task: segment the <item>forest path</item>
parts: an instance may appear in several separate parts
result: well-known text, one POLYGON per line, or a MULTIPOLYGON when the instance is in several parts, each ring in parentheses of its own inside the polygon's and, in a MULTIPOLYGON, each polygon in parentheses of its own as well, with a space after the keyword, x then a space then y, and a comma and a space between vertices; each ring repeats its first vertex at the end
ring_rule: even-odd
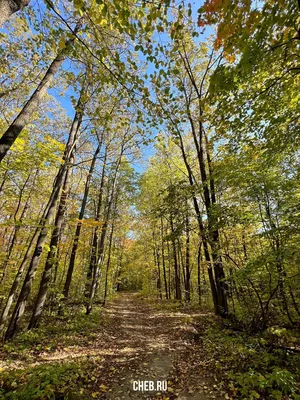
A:
POLYGON ((194 364, 190 364, 189 356, 195 352, 193 336, 195 330, 191 323, 192 319, 201 314, 187 314, 180 312, 174 312, 158 309, 134 293, 122 293, 109 303, 104 313, 110 318, 106 330, 113 342, 111 346, 117 356, 106 360, 105 371, 109 370, 113 373, 106 378, 105 385, 110 389, 106 394, 106 398, 115 400, 122 399, 160 399, 171 398, 197 400, 220 399, 213 386, 214 382, 201 365, 201 359, 196 356, 194 364), (154 381, 155 386, 157 381, 168 381, 168 392, 157 391, 149 392, 134 391, 133 381, 154 381))
MULTIPOLYGON (((89 321, 100 313, 100 320, 90 330, 87 324, 82 330, 75 329, 62 319, 58 328, 51 332, 51 324, 47 325, 49 329, 47 336, 39 336, 39 331, 31 333, 35 341, 24 350, 11 351, 10 342, 1 357, 0 368, 10 371, 14 369, 31 370, 36 377, 35 368, 63 366, 71 363, 80 369, 80 377, 72 375, 65 379, 67 386, 62 386, 57 399, 65 399, 64 395, 73 381, 82 395, 73 399, 100 399, 113 400, 142 399, 197 400, 224 399, 225 393, 221 396, 217 389, 218 382, 208 365, 213 361, 204 347, 199 332, 195 329, 194 324, 201 330, 213 315, 202 313, 193 313, 189 311, 178 311, 177 304, 160 302, 154 303, 136 293, 120 293, 103 308, 95 308, 92 316, 81 315, 85 321, 89 321), (156 386, 158 381, 167 381, 168 391, 135 391, 133 383, 137 381, 153 381, 156 386)), ((13 345, 15 350, 22 344, 21 336, 13 345)), ((43 332, 48 332, 46 327, 43 332)))

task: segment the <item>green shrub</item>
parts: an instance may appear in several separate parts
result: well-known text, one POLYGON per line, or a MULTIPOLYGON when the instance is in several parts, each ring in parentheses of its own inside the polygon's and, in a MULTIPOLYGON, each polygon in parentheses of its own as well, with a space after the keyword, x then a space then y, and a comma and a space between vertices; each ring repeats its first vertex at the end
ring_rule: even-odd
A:
POLYGON ((74 398, 79 398, 78 388, 78 381, 84 378, 78 365, 73 363, 71 364, 53 364, 41 365, 25 370, 11 370, 2 372, 0 382, 1 380, 0 398, 8 400, 33 400, 37 399, 52 400, 59 398, 69 399, 74 398))
POLYGON ((288 398, 296 399, 300 398, 296 393, 297 390, 296 381, 292 373, 285 369, 281 369, 275 366, 272 371, 264 375, 258 371, 250 370, 244 373, 230 374, 232 379, 235 381, 235 385, 238 389, 243 399, 251 400, 255 399, 266 398, 274 400, 281 400, 283 396, 292 396, 288 398))

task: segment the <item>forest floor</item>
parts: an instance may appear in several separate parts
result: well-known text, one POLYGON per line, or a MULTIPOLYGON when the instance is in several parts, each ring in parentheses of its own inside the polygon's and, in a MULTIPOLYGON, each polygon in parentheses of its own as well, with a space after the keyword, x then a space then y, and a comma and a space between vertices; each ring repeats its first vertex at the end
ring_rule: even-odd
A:
MULTIPOLYGON (((57 323, 57 317, 44 328, 21 334, 15 340, 4 345, 1 356, 2 375, 0 379, 0 398, 15 400, 48 399, 112 399, 188 399, 192 400, 229 399, 237 398, 238 391, 234 385, 234 380, 223 381, 223 377, 230 369, 234 360, 237 370, 245 364, 249 363, 248 351, 249 343, 241 349, 241 336, 225 330, 222 335, 227 338, 222 347, 219 333, 209 334, 213 325, 220 322, 210 313, 198 312, 174 305, 164 306, 159 302, 150 301, 134 293, 122 293, 109 302, 100 313, 97 307, 90 316, 81 315, 71 316, 68 322, 63 319, 57 323), (168 391, 134 391, 134 381, 167 381, 168 391)), ((253 386, 245 398, 250 399, 259 398, 253 386)), ((263 363, 274 365, 274 360, 270 359, 263 363)), ((281 397, 288 399, 293 397, 281 397)))

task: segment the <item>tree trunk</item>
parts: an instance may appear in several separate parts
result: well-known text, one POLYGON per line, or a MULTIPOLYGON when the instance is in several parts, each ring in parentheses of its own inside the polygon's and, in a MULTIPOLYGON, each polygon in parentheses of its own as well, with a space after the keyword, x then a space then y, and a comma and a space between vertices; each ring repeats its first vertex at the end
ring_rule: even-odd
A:
POLYGON ((167 276, 166 274, 165 257, 164 248, 163 231, 163 220, 161 216, 161 238, 162 254, 162 258, 163 276, 164 280, 165 292, 166 299, 169 299, 168 292, 167 276))
POLYGON ((2 26, 4 22, 10 18, 13 14, 27 6, 30 2, 30 0, 0 0, 0 26, 2 26))
POLYGON ((114 231, 115 219, 115 215, 117 204, 117 198, 115 201, 115 205, 114 216, 112 222, 111 230, 109 240, 108 253, 107 264, 106 262, 105 281, 104 291, 103 302, 103 306, 105 306, 107 296, 108 286, 108 276, 110 265, 111 258, 112 244, 114 231))
POLYGON ((88 315, 91 311, 94 298, 97 288, 99 284, 101 269, 101 265, 103 261, 104 247, 106 236, 108 224, 110 217, 113 203, 115 200, 115 193, 119 169, 123 155, 125 142, 123 142, 121 146, 121 151, 117 163, 112 183, 111 193, 108 202, 104 222, 102 226, 98 249, 97 260, 95 264, 91 265, 89 270, 92 274, 91 279, 92 277, 91 284, 89 287, 88 300, 86 306, 86 314, 88 315))
MULTIPOLYGON (((173 236, 172 239, 173 255, 174 263, 175 283, 175 298, 176 300, 180 300, 182 299, 181 292, 181 286, 180 279, 178 262, 176 248, 175 238, 173 236)), ((174 229, 173 218, 171 214, 170 219, 170 224, 172 235, 174 235, 174 229)))
MULTIPOLYGON (((33 113, 36 111, 40 102, 44 97, 46 93, 48 88, 52 81, 55 75, 64 61, 67 57, 67 52, 68 48, 72 46, 76 38, 74 37, 67 41, 64 49, 60 51, 49 67, 40 83, 18 115, 11 124, 6 131, 2 136, 0 140, 0 163, 8 151, 20 134, 25 126, 29 123, 33 113)), ((75 34, 80 30, 82 23, 82 18, 81 18, 74 29, 75 34)))
POLYGON ((202 120, 203 116, 203 104, 202 91, 205 80, 211 64, 212 59, 210 59, 203 76, 200 86, 198 85, 187 54, 184 50, 184 56, 179 50, 179 54, 182 60, 190 82, 195 91, 195 95, 198 101, 198 114, 197 118, 193 119, 193 114, 190 109, 191 99, 184 86, 184 92, 188 119, 190 123, 192 135, 196 151, 201 180, 204 202, 207 215, 209 236, 211 243, 212 255, 215 277, 215 283, 213 280, 212 271, 208 269, 216 315, 226 317, 228 313, 228 309, 226 291, 225 275, 222 260, 219 254, 219 233, 216 227, 216 219, 212 211, 212 206, 216 205, 215 190, 213 175, 212 164, 210 158, 208 146, 208 141, 205 132, 202 120))
POLYGON ((186 259, 185 266, 186 270, 185 277, 185 300, 189 302, 190 300, 190 231, 189 218, 187 214, 186 221, 186 259))
MULTIPOLYGON (((209 176, 211 203, 206 205, 205 203, 208 217, 208 225, 212 240, 211 249, 212 247, 212 257, 214 266, 214 270, 216 285, 218 303, 218 307, 217 314, 225 318, 228 314, 228 307, 226 289, 225 274, 222 259, 219 253, 220 246, 219 231, 216 225, 217 222, 211 211, 211 206, 214 206, 216 203, 215 188, 215 182, 214 184, 212 165, 209 152, 208 145, 208 141, 202 126, 200 123, 200 146, 203 152, 205 151, 207 160, 209 176), (206 142, 206 146, 204 146, 203 139, 203 135, 206 142)), ((199 160, 200 164, 200 168, 205 169, 204 160, 199 160)))
MULTIPOLYGON (((99 228, 97 225, 93 233, 92 245, 91 252, 90 261, 87 276, 85 291, 85 295, 88 300, 91 289, 92 278, 97 265, 98 242, 98 234, 99 228)), ((95 219, 96 222, 99 222, 101 213, 104 186, 105 174, 107 155, 107 147, 105 151, 103 164, 99 191, 97 207, 95 219)))
POLYGON ((78 218, 79 220, 76 227, 75 235, 72 247, 70 260, 66 278, 63 293, 64 298, 67 299, 69 294, 70 284, 71 286, 72 277, 75 265, 76 256, 77 254, 78 244, 82 226, 82 221, 84 217, 85 210, 89 192, 91 178, 93 174, 96 161, 98 155, 100 151, 101 145, 100 143, 94 154, 90 167, 88 175, 86 180, 84 194, 78 218))
POLYGON ((201 289, 201 241, 199 244, 197 258, 197 280, 198 302, 201 307, 202 302, 201 289))
POLYGON ((208 246, 208 242, 207 237, 203 223, 199 205, 195 193, 194 189, 195 185, 191 167, 188 162, 184 147, 184 144, 180 132, 179 133, 180 143, 180 147, 185 165, 188 173, 189 183, 193 190, 193 203, 196 215, 199 228, 199 232, 202 240, 204 251, 205 260, 207 265, 210 284, 215 313, 218 314, 218 302, 216 284, 213 274, 212 269, 212 265, 208 246))
POLYGON ((162 288, 161 281, 160 262, 160 257, 158 247, 156 246, 155 237, 155 232, 153 232, 154 248, 154 263, 156 264, 157 268, 157 287, 159 298, 162 299, 162 295, 161 286, 162 288))
MULTIPOLYGON (((53 201, 54 195, 55 197, 56 190, 53 190, 49 200, 45 208, 42 216, 40 219, 38 226, 35 231, 30 241, 25 254, 19 268, 13 283, 10 290, 6 303, 1 315, 0 322, 0 332, 2 332, 5 326, 6 321, 15 296, 23 275, 26 265, 29 260, 30 255, 32 252, 36 241, 40 232, 41 228, 45 222, 49 209, 53 201)), ((60 171, 55 178, 54 185, 57 179, 60 174, 60 171)))
POLYGON ((67 200, 69 194, 70 186, 71 169, 74 163, 76 145, 83 116, 83 107, 81 99, 83 93, 83 89, 75 108, 76 110, 69 136, 70 138, 67 145, 64 157, 64 161, 66 168, 59 204, 55 219, 55 226, 51 236, 50 245, 50 250, 48 254, 40 284, 39 291, 34 306, 32 315, 28 329, 36 327, 44 306, 46 300, 52 269, 58 263, 57 254, 57 250, 61 233, 65 212, 67 200))
POLYGON ((104 221, 101 232, 99 243, 97 243, 98 250, 97 259, 93 267, 92 274, 92 278, 86 308, 86 315, 90 314, 92 307, 93 302, 97 287, 98 286, 101 274, 101 266, 103 261, 105 240, 106 238, 107 229, 110 216, 112 205, 114 198, 114 194, 117 174, 116 174, 113 182, 112 189, 108 203, 105 216, 104 221))
POLYGON ((33 256, 30 264, 17 302, 5 336, 5 340, 11 339, 16 333, 21 319, 24 313, 27 300, 31 291, 32 285, 36 272, 41 254, 48 235, 49 225, 51 225, 55 214, 55 211, 61 188, 63 184, 68 166, 68 161, 74 149, 76 135, 79 127, 77 122, 79 122, 77 113, 76 113, 73 121, 64 155, 64 163, 60 168, 55 179, 49 202, 46 208, 45 217, 41 222, 42 228, 39 234, 33 256))

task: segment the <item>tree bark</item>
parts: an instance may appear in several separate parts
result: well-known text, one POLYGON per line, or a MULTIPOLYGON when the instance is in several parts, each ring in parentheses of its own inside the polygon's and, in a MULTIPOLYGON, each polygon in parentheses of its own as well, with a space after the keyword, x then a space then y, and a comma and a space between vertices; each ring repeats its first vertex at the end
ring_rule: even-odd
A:
POLYGON ((102 305, 105 306, 107 296, 108 286, 108 276, 110 265, 111 258, 112 246, 114 231, 116 214, 117 204, 117 198, 116 196, 115 203, 113 217, 111 228, 110 236, 109 239, 108 252, 108 256, 106 265, 105 278, 104 292, 103 301, 102 305))
POLYGON ((13 14, 27 6, 30 2, 30 0, 0 0, 0 26, 12 16, 13 14))
POLYGON ((163 220, 161 216, 161 238, 162 254, 162 258, 163 276, 164 280, 165 292, 166 299, 169 299, 168 292, 167 276, 166 274, 165 257, 164 248, 163 231, 163 220))
POLYGON ((186 256, 185 267, 186 271, 185 276, 185 300, 189 302, 191 298, 190 297, 190 274, 191 276, 190 269, 190 229, 189 218, 187 214, 186 221, 186 256))
POLYGON ((154 264, 156 265, 157 269, 157 287, 159 298, 162 299, 162 295, 161 286, 162 288, 161 281, 160 262, 160 257, 158 247, 156 244, 155 237, 155 232, 153 231, 154 250, 154 264))
MULTIPOLYGON (((177 251, 176 246, 175 239, 176 238, 172 237, 173 256, 174 262, 175 283, 175 298, 176 300, 180 300, 182 299, 181 290, 181 286, 180 279, 178 262, 177 255, 177 251)), ((174 234, 174 229, 173 218, 171 214, 170 219, 170 224, 172 235, 174 234)))

